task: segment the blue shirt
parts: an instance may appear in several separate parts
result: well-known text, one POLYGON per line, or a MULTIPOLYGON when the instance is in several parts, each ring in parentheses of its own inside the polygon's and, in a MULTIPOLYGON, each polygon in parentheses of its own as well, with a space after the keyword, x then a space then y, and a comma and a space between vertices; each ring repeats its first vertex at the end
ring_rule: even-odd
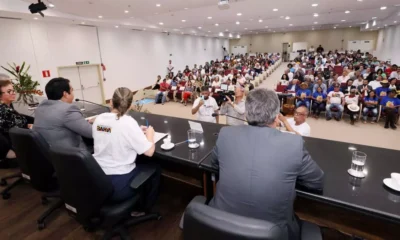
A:
POLYGON ((376 91, 376 95, 381 98, 387 96, 388 94, 386 93, 390 90, 389 89, 388 87, 379 87, 374 91, 376 91))
MULTIPOLYGON (((304 89, 306 90, 300 89, 302 90, 298 90, 296 93, 296 96, 299 97, 303 96, 302 95, 306 97, 310 97, 311 95, 311 91, 308 89, 304 89)), ((310 99, 308 98, 303 99, 305 100, 301 100, 304 101, 310 101, 310 99)))
POLYGON ((172 81, 171 84, 171 86, 177 86, 177 82, 172 81))
POLYGON ((316 83, 313 87, 313 92, 317 92, 317 88, 320 87, 322 88, 323 93, 327 93, 327 88, 326 84, 322 83, 320 86, 317 84, 316 83))
POLYGON ((319 92, 314 92, 312 96, 316 99, 320 96, 321 96, 323 101, 324 100, 327 98, 327 94, 322 92, 321 93, 319 92))
MULTIPOLYGON (((368 97, 364 97, 364 102, 367 103, 371 102, 372 103, 377 103, 378 101, 378 97, 374 96, 376 97, 372 97, 366 96, 368 97)), ((373 106, 376 107, 376 106, 377 105, 373 106)))
POLYGON ((384 107, 389 106, 399 106, 400 104, 400 99, 396 98, 391 98, 388 96, 387 96, 382 99, 380 104, 384 107))

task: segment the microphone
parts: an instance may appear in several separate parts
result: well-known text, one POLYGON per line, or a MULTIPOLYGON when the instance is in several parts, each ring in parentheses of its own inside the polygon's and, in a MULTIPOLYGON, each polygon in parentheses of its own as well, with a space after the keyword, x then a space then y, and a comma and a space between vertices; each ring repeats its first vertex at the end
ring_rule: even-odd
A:
POLYGON ((77 102, 84 102, 88 103, 102 107, 107 108, 109 111, 110 109, 110 108, 106 106, 99 104, 89 101, 80 99, 78 99, 78 98, 74 100, 77 102))
POLYGON ((225 114, 222 114, 214 113, 213 112, 212 117, 220 116, 224 116, 232 118, 238 120, 245 122, 246 122, 248 121, 235 117, 225 114))

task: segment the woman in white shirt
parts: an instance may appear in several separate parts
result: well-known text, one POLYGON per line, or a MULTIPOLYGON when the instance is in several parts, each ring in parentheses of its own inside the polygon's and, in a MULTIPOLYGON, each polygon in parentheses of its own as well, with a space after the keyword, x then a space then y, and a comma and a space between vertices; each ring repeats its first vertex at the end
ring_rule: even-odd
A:
MULTIPOLYGON (((139 174, 144 165, 135 164, 137 155, 145 155, 149 157, 153 155, 155 150, 154 137, 154 131, 153 127, 139 126, 135 119, 126 114, 129 110, 132 104, 133 94, 128 88, 119 88, 115 90, 112 100, 112 111, 109 113, 104 113, 98 116, 93 124, 94 153, 93 156, 105 173, 110 179, 114 187, 114 191, 111 199, 116 202, 120 202, 132 198, 136 193, 130 186, 131 181, 139 174)), ((144 210, 148 211, 155 202, 157 195, 160 176, 160 172, 158 169, 151 180, 151 189, 146 193, 144 210)))
POLYGON ((214 79, 212 83, 212 87, 219 88, 221 84, 218 76, 214 77, 214 79))

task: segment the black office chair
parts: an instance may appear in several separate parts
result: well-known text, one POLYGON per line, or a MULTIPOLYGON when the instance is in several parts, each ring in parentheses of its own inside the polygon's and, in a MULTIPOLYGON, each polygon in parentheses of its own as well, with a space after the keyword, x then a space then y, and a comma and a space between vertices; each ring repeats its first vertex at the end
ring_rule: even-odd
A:
MULTIPOLYGON (((22 182, 22 176, 20 172, 19 173, 11 174, 1 178, 0 181, 0 186, 7 186, 7 180, 17 178, 17 179, 13 184, 9 186, 0 193, 3 197, 3 199, 8 199, 10 196, 9 191, 20 183, 22 182)), ((10 149, 10 145, 9 141, 6 136, 0 133, 0 151, 1 155, 6 155, 7 153, 10 149)), ((0 160, 1 162, 0 164, 2 168, 9 168, 10 166, 11 159, 10 159, 5 158, 0 160)))
MULTIPOLYGON (((48 198, 59 198, 57 179, 54 176, 54 169, 49 159, 49 145, 40 134, 32 130, 19 128, 11 128, 9 133, 14 150, 17 156, 17 160, 22 174, 22 179, 30 184, 35 189, 46 194, 42 194, 42 204, 48 204, 48 198)), ((54 205, 49 208, 46 212, 41 215, 37 221, 39 230, 42 230, 45 226, 45 219, 55 210, 62 206, 62 200, 58 199, 54 205)), ((11 194, 7 191, 2 191, 3 197, 9 198, 11 194)), ((16 181, 22 181, 21 179, 16 181)))
POLYGON ((64 200, 67 211, 73 217, 82 225, 86 231, 92 231, 99 227, 105 228, 106 232, 103 239, 110 239, 117 235, 124 239, 129 239, 129 235, 126 229, 126 227, 148 220, 157 219, 161 218, 158 213, 153 213, 138 217, 131 217, 131 213, 137 206, 140 203, 142 186, 155 173, 155 169, 149 168, 134 178, 131 184, 132 189, 137 190, 138 194, 131 199, 118 203, 113 203, 109 201, 113 193, 113 187, 111 181, 88 151, 76 148, 72 148, 52 147, 50 151, 52 162, 58 177, 62 199, 64 200))
MULTIPOLYGON (((184 239, 193 240, 207 239, 230 240, 289 240, 287 228, 264 220, 260 220, 237 215, 219 210, 206 205, 206 198, 202 196, 198 196, 193 199, 185 210, 183 222, 183 229, 184 239)), ((322 240, 321 232, 318 226, 307 222, 302 222, 301 231, 301 240, 322 240)))
POLYGON ((183 226, 183 234, 185 240, 198 240, 207 239, 230 240, 288 240, 287 230, 285 226, 280 226, 266 221, 240 216, 213 208, 205 204, 206 200, 204 196, 198 196, 193 199, 185 210, 183 226))

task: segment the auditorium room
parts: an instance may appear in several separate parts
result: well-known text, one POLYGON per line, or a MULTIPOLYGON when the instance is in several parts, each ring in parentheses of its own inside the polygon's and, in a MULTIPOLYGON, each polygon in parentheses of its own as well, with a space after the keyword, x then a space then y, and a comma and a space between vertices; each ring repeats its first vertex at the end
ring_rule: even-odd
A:
POLYGON ((399 240, 400 235, 400 2, 396 0, 142 0, 0 0, 0 240, 102 239, 179 240, 399 240))

